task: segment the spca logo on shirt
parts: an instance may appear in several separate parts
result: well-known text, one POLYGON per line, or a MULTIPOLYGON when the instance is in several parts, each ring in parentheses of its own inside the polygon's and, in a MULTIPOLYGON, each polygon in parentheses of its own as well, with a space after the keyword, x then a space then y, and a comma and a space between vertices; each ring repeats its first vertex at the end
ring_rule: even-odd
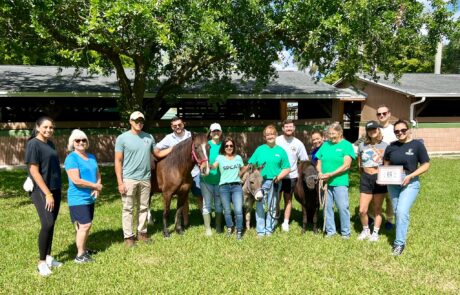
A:
POLYGON ((408 150, 405 154, 410 156, 414 155, 413 150, 411 147, 409 150, 408 148, 408 150))
POLYGON ((276 154, 273 156, 277 157, 280 157, 280 154, 276 154))
POLYGON ((148 138, 143 138, 144 145, 146 145, 146 146, 150 144, 150 139, 148 138))

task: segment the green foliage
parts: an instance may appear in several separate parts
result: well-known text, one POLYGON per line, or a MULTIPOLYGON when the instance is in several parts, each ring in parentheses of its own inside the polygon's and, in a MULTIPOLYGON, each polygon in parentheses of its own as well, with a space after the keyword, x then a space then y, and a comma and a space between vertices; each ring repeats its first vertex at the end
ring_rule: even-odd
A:
POLYGON ((449 43, 443 48, 442 67, 442 73, 449 74, 460 74, 460 20, 457 20, 454 28, 449 36, 449 43))
POLYGON ((406 249, 402 256, 395 258, 390 254, 394 233, 382 229, 380 241, 374 244, 355 240, 361 228, 358 215, 359 176, 355 168, 351 174, 350 211, 352 218, 352 236, 349 241, 338 238, 326 239, 310 232, 301 236, 301 211, 295 200, 290 233, 277 230, 271 238, 257 239, 254 228, 247 232, 241 241, 216 234, 205 238, 201 215, 196 206, 195 199, 191 198, 191 226, 182 237, 175 234, 168 240, 161 236, 162 201, 157 194, 152 201, 152 210, 156 223, 148 229, 154 242, 150 245, 141 245, 129 250, 124 249, 121 225, 121 201, 116 189, 116 181, 112 166, 102 168, 104 189, 96 204, 94 223, 88 241, 88 247, 99 250, 94 264, 78 265, 73 262, 76 253, 74 232, 65 198, 62 204, 56 227, 52 254, 65 264, 45 280, 36 274, 38 230, 40 226, 35 208, 20 186, 20 182, 25 178, 26 171, 0 171, 0 238, 2 242, 2 254, 0 278, 1 294, 117 294, 121 293, 136 294, 306 294, 314 293, 333 294, 458 294, 460 290, 460 250, 458 246, 460 228, 458 192, 460 188, 458 181, 460 159, 432 159, 430 170, 421 177, 421 191, 412 209, 406 249))

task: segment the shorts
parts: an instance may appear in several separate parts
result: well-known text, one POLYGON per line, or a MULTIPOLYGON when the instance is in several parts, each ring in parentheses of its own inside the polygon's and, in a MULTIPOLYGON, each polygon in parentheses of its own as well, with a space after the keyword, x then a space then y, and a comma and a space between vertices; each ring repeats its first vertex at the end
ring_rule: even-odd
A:
POLYGON ((85 224, 92 223, 94 215, 94 203, 90 204, 84 205, 69 206, 70 215, 72 223, 78 222, 80 224, 85 224))
POLYGON ((198 174, 198 175, 194 177, 192 181, 191 192, 194 197, 198 197, 202 196, 202 194, 200 186, 200 174, 198 174))
POLYGON ((385 185, 380 185, 376 183, 377 177, 377 173, 375 174, 370 174, 364 173, 361 175, 360 184, 360 193, 373 194, 382 194, 387 193, 387 186, 385 185))
POLYGON ((297 181, 297 178, 287 178, 283 179, 282 179, 280 192, 286 193, 288 194, 292 194, 296 185, 297 181))

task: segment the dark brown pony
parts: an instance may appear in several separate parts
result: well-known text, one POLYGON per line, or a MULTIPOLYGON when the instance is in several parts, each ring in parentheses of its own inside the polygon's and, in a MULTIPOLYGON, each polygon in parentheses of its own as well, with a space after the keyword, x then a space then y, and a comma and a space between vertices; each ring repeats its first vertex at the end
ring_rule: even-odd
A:
POLYGON ((313 225, 313 232, 317 234, 318 230, 317 223, 319 210, 318 187, 318 173, 315 167, 311 163, 310 161, 301 162, 298 166, 298 174, 299 172, 298 180, 294 189, 294 195, 297 201, 301 204, 302 208, 303 221, 302 226, 302 233, 305 233, 308 222, 307 217, 312 217, 313 225))
POLYGON ((262 187, 263 179, 260 172, 262 168, 255 168, 254 166, 250 165, 247 171, 242 175, 244 203, 245 214, 246 230, 250 230, 250 225, 251 213, 254 203, 256 199, 261 199, 263 196, 263 192, 262 187))
POLYGON ((162 192, 164 202, 163 221, 163 234, 165 238, 169 237, 168 222, 171 200, 173 195, 177 195, 177 209, 175 219, 175 229, 178 234, 183 234, 184 228, 182 223, 183 217, 183 207, 187 200, 192 183, 191 171, 197 163, 200 167, 202 174, 209 174, 209 168, 207 155, 209 148, 205 134, 194 134, 190 137, 174 146, 170 154, 156 163, 155 172, 157 173, 152 173, 152 178, 156 175, 157 184, 153 178, 152 181, 152 189, 157 192, 162 192))

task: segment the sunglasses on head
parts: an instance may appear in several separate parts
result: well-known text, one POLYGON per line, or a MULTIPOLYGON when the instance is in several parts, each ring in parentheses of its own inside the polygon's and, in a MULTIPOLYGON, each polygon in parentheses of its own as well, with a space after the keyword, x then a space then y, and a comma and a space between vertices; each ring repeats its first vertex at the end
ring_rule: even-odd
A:
POLYGON ((233 145, 231 144, 227 144, 226 143, 225 148, 233 148, 233 145))
POLYGON ((75 139, 74 141, 77 143, 84 142, 82 143, 87 143, 87 139, 75 139))
POLYGON ((405 133, 409 130, 405 128, 405 129, 394 130, 395 135, 403 134, 407 134, 405 133))
POLYGON ((377 116, 381 117, 379 116, 385 116, 389 113, 387 112, 383 112, 379 113, 378 111, 377 116))

